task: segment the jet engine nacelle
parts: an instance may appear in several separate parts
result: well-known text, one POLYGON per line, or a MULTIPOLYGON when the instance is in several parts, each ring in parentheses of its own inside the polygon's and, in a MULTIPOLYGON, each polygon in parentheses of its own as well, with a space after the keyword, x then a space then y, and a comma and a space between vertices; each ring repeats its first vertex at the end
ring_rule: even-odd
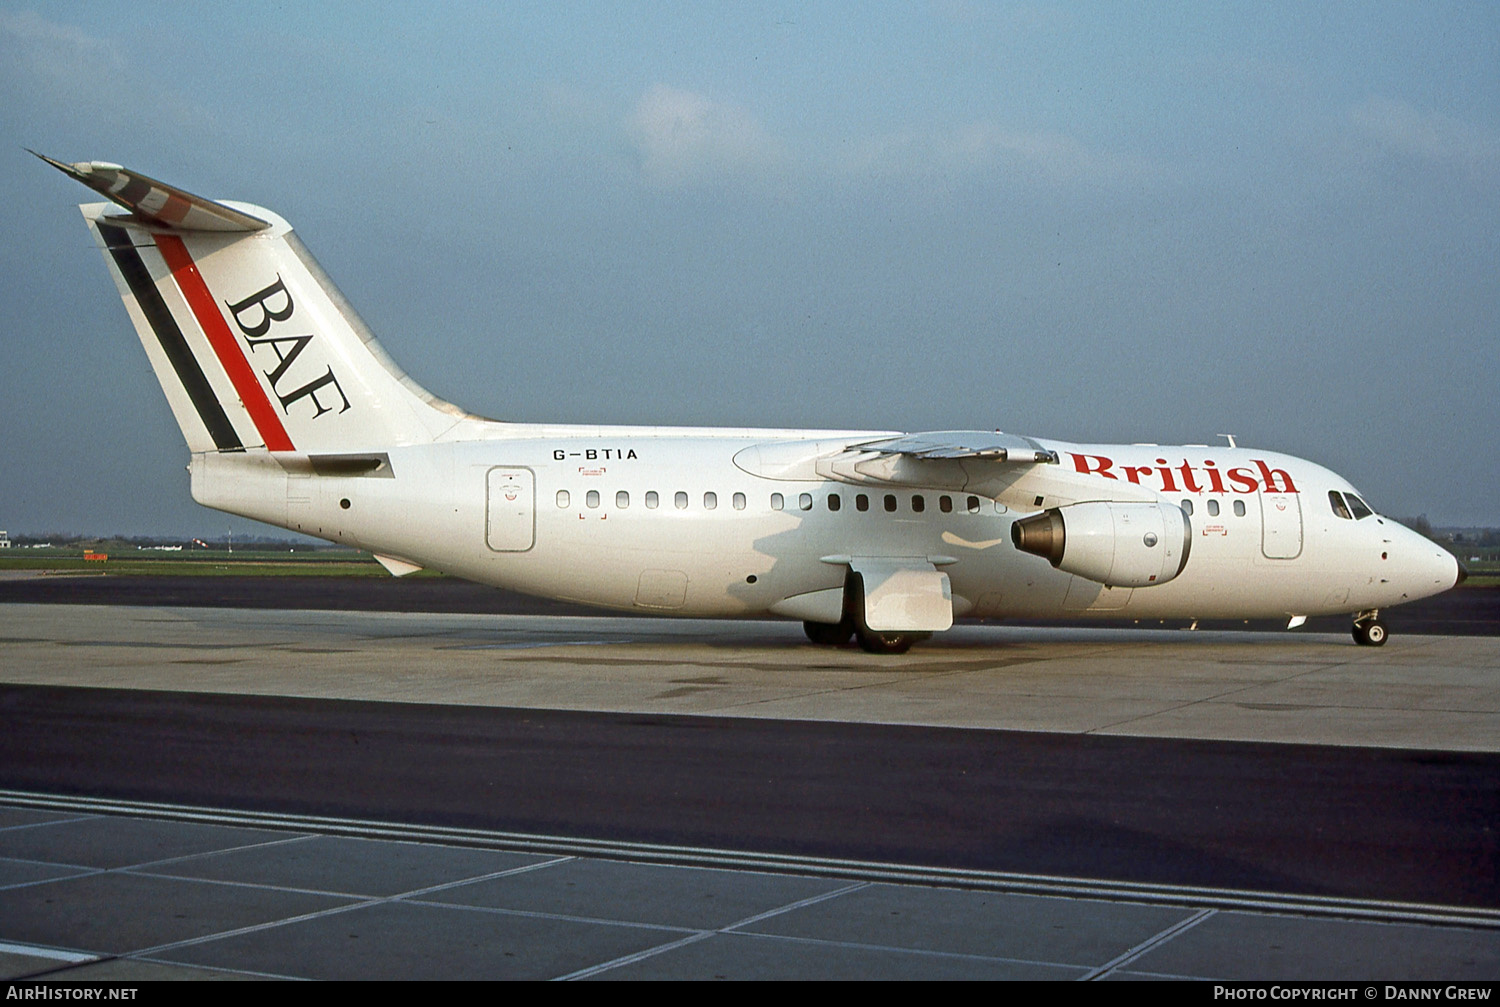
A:
POLYGON ((1144 587, 1171 581, 1185 568, 1192 540, 1190 518, 1180 507, 1169 503, 1084 502, 1053 509, 1016 521, 1012 526, 1012 541, 1019 550, 1046 558, 1055 568, 1114 587, 1144 587))

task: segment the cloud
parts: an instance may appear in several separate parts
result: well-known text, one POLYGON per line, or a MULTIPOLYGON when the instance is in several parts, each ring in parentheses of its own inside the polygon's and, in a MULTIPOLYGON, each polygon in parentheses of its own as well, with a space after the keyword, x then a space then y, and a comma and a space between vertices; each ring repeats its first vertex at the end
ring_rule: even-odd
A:
POLYGON ((213 121, 200 104, 143 71, 143 58, 115 39, 96 36, 76 26, 50 20, 31 10, 0 12, 0 51, 6 54, 0 62, 0 86, 17 95, 54 121, 65 116, 70 123, 87 122, 92 129, 103 120, 136 124, 147 121, 182 128, 202 129, 213 121))
POLYGON ((818 135, 789 143, 770 133, 752 113, 742 107, 658 83, 643 94, 625 119, 625 132, 645 177, 654 186, 674 188, 726 180, 806 179, 907 181, 920 186, 952 186, 971 176, 989 174, 1029 183, 1103 185, 1140 180, 1155 172, 1146 160, 1095 150, 1066 132, 1009 130, 991 119, 836 139, 818 135))
POLYGON ((1500 136, 1442 113, 1421 110, 1408 103, 1380 98, 1372 98, 1352 108, 1349 115, 1355 130, 1387 151, 1421 160, 1457 166, 1476 176, 1492 174, 1500 162, 1500 136))
POLYGON ((626 134, 639 156, 643 173, 655 184, 669 188, 709 180, 761 174, 783 160, 781 146, 747 110, 695 93, 657 83, 645 93, 626 119, 626 134))
POLYGON ((1149 170, 1143 162, 1096 152, 1072 136, 1060 132, 1008 130, 991 121, 978 121, 946 129, 914 130, 886 134, 847 145, 847 150, 837 157, 837 170, 844 174, 880 177, 953 180, 983 172, 1000 171, 1024 178, 1055 182, 1100 182, 1141 177, 1149 170))
POLYGON ((122 49, 111 41, 93 36, 76 27, 47 20, 33 11, 0 12, 0 35, 12 67, 34 83, 38 79, 81 96, 106 83, 127 66, 122 49))

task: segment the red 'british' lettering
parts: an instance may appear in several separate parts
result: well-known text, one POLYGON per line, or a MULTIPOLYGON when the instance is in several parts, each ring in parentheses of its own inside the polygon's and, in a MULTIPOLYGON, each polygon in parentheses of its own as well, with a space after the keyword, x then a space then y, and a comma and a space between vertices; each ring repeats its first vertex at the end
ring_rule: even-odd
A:
POLYGON ((1289 474, 1283 469, 1270 469, 1264 460, 1257 459, 1255 463, 1259 469, 1263 479, 1265 491, 1275 493, 1297 493, 1296 489, 1289 474))
POLYGON ((1182 474, 1184 487, 1186 491, 1193 493, 1201 492, 1201 488, 1192 475, 1193 469, 1190 463, 1186 459, 1177 470, 1182 474))
POLYGON ((1210 487, 1212 492, 1225 494, 1226 490, 1222 480, 1222 475, 1215 467, 1215 462, 1211 460, 1205 460, 1204 465, 1210 480, 1210 487))
POLYGON ((1227 471, 1230 481, 1240 488, 1237 492, 1254 493, 1261 487, 1249 469, 1237 467, 1227 471))
POLYGON ((1112 463, 1111 459, 1101 456, 1093 456, 1069 452, 1074 461, 1076 471, 1081 474, 1097 474, 1110 479, 1119 478, 1111 472, 1112 463), (1091 461, 1098 464, 1091 467, 1091 461))
POLYGON ((1174 493, 1178 492, 1177 487, 1173 478, 1173 473, 1171 469, 1167 467, 1167 463, 1165 458, 1157 458, 1156 463, 1161 466, 1158 470, 1161 475, 1163 483, 1163 492, 1174 493))
POLYGON ((1263 491, 1270 493, 1298 493, 1297 489, 1287 469, 1273 468, 1264 459, 1252 459, 1255 469, 1242 466, 1224 470, 1217 468, 1215 460, 1205 459, 1198 465, 1185 458, 1180 463, 1170 464, 1166 458, 1155 458, 1156 466, 1121 465, 1117 470, 1114 460, 1107 456, 1069 452, 1077 473, 1117 480, 1121 478, 1138 485, 1153 485, 1164 493, 1232 493, 1249 494, 1263 491), (1201 484, 1198 477, 1206 475, 1208 482, 1206 489, 1201 484), (1225 477, 1233 485, 1226 489, 1225 477))

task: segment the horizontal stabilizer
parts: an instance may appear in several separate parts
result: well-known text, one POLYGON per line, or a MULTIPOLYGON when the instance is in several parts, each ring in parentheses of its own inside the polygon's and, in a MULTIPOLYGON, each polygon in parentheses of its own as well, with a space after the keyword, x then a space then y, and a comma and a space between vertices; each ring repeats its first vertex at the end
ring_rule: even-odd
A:
POLYGON ((115 164, 104 162, 81 162, 69 164, 29 151, 47 163, 130 211, 142 220, 188 231, 245 232, 262 230, 270 226, 269 222, 220 203, 192 194, 115 164))

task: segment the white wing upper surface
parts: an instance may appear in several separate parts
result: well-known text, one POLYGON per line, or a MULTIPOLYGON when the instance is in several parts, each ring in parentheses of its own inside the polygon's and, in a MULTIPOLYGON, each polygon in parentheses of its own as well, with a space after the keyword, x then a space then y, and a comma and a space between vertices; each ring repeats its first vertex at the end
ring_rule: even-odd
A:
POLYGON ((1155 491, 1144 486, 1077 473, 1060 464, 1056 448, 1030 437, 996 431, 934 431, 883 435, 864 440, 774 442, 754 446, 735 456, 737 465, 760 476, 783 479, 827 479, 854 485, 973 493, 994 499, 1013 510, 1027 512, 1084 501, 1155 501, 1161 498, 1155 491))

